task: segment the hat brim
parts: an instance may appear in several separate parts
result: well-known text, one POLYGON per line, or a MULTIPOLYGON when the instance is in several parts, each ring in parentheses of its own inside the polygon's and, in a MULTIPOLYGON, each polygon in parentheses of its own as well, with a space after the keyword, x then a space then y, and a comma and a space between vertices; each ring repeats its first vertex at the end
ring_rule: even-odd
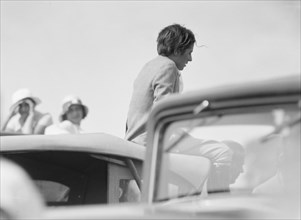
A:
POLYGON ((41 103, 41 100, 37 97, 27 97, 25 98, 24 98, 12 104, 10 108, 11 111, 14 109, 25 100, 28 99, 32 99, 35 103, 35 105, 37 105, 41 103))

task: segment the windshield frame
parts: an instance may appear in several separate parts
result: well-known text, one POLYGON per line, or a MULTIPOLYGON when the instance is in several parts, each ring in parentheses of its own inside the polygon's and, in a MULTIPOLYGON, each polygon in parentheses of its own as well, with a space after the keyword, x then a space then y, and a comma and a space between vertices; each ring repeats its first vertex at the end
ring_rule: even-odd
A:
MULTIPOLYGON (((155 179, 153 187, 153 202, 168 201, 174 198, 166 198, 162 199, 162 198, 157 199, 158 190, 159 184, 159 178, 161 170, 162 160, 162 156, 166 150, 162 147, 165 133, 170 124, 177 121, 186 120, 192 120, 196 118, 203 118, 215 116, 219 117, 223 117, 225 115, 238 114, 245 113, 249 113, 253 111, 259 110, 263 112, 276 108, 286 108, 284 109, 296 108, 296 102, 291 100, 287 100, 287 99, 283 102, 279 102, 278 98, 278 103, 272 102, 273 103, 268 103, 262 100, 256 103, 252 99, 248 104, 248 102, 241 105, 233 105, 233 102, 230 102, 230 105, 225 105, 225 103, 215 103, 211 104, 216 108, 214 109, 209 109, 205 110, 197 115, 190 113, 185 112, 182 114, 177 113, 177 114, 166 117, 160 121, 160 129, 156 129, 156 137, 157 143, 156 141, 157 157, 157 161, 155 169, 155 173, 153 176, 155 179), (216 107, 219 106, 219 108, 216 107)), ((197 194, 197 192, 195 192, 190 195, 193 196, 197 194)))

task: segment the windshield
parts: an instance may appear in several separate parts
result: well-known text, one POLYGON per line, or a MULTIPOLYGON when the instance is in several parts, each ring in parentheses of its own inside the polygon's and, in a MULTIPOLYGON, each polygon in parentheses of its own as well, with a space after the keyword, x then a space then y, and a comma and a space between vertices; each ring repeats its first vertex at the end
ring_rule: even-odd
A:
POLYGON ((190 195, 197 195, 206 197, 217 193, 234 194, 274 194, 295 192, 300 190, 300 110, 297 106, 257 107, 242 109, 228 109, 205 116, 201 114, 197 117, 193 115, 188 120, 186 115, 184 121, 181 117, 170 122, 162 134, 159 149, 162 149, 161 162, 156 182, 158 187, 154 198, 159 201, 183 197, 190 195))

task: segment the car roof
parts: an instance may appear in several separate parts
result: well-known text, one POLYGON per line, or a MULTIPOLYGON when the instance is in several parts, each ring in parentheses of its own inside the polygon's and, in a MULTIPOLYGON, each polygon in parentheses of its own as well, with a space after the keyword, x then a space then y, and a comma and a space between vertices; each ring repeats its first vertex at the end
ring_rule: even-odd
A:
POLYGON ((85 134, 73 134, 51 135, 37 135, 3 136, 0 137, 1 143, 0 153, 6 152, 43 151, 71 151, 76 152, 99 153, 103 154, 127 157, 135 159, 144 160, 145 151, 145 147, 112 135, 104 133, 89 133, 85 134))
POLYGON ((204 100, 213 101, 219 101, 236 100, 249 98, 268 97, 274 96, 275 97, 280 96, 285 96, 296 95, 300 100, 301 96, 300 91, 301 91, 300 78, 300 74, 296 75, 292 75, 284 77, 275 78, 249 82, 237 84, 231 84, 204 89, 197 90, 188 92, 178 95, 179 94, 172 95, 165 99, 158 102, 158 103, 154 108, 152 112, 150 117, 153 118, 157 114, 163 110, 181 106, 186 105, 192 104, 199 103, 204 100))

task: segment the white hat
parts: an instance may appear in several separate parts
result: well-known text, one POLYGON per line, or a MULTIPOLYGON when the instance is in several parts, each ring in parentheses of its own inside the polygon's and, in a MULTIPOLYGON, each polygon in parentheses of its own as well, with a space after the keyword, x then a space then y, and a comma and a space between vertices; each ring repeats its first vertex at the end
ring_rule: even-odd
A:
POLYGON ((83 118, 85 118, 87 116, 88 112, 88 107, 82 103, 81 99, 79 97, 72 95, 67 95, 62 101, 62 108, 63 108, 58 120, 63 121, 63 117, 72 105, 78 105, 82 106, 84 111, 83 114, 83 118))
POLYGON ((41 103, 41 101, 38 97, 34 96, 30 90, 26 88, 22 88, 14 92, 12 96, 12 106, 10 107, 11 109, 16 108, 14 107, 20 104, 20 102, 21 102, 26 99, 32 99, 35 103, 37 105, 41 103))

